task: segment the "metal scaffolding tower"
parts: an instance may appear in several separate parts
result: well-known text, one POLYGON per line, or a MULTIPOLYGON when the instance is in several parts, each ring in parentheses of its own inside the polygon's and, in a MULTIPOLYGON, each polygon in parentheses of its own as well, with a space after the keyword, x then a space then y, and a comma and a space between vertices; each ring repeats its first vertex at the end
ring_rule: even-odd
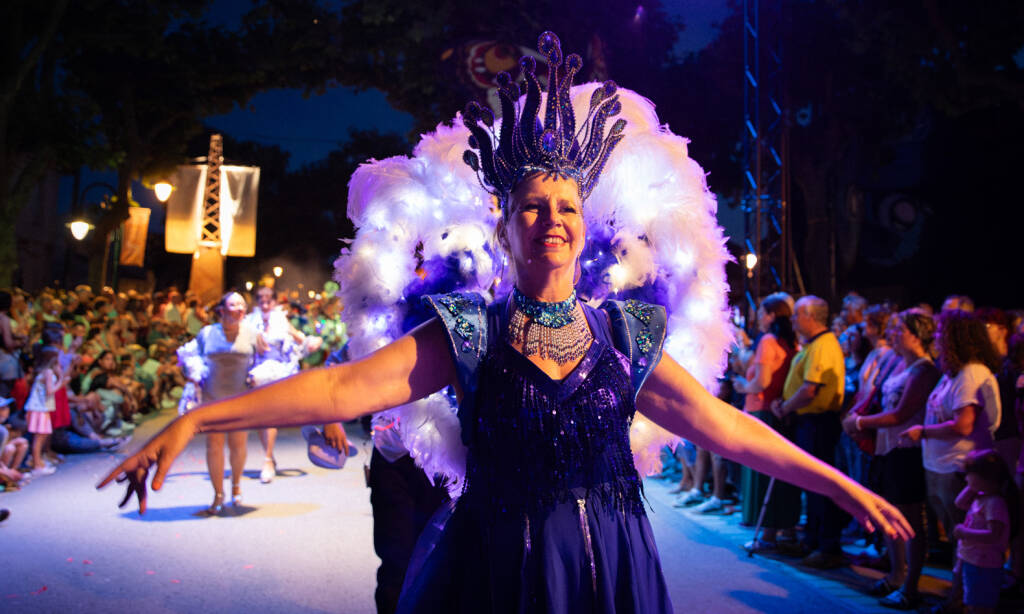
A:
POLYGON ((792 290, 794 280, 802 287, 792 251, 789 211, 788 134, 788 110, 784 94, 782 40, 782 23, 785 0, 766 1, 763 10, 761 0, 743 0, 744 76, 743 210, 745 214, 745 244, 747 251, 742 260, 746 270, 744 289, 751 315, 755 312, 759 300, 770 292, 792 290))

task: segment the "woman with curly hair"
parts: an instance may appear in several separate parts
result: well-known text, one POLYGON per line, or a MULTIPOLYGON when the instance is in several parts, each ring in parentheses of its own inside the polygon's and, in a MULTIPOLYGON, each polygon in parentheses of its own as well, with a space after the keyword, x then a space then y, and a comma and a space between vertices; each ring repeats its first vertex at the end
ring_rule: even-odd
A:
MULTIPOLYGON (((942 377, 928 399, 924 424, 912 426, 900 434, 912 442, 921 442, 927 489, 927 499, 948 533, 964 519, 964 513, 955 504, 956 497, 966 484, 960 473, 967 455, 975 450, 993 447, 993 435, 1000 423, 1002 411, 998 385, 993 372, 999 368, 999 357, 988 336, 983 321, 972 313, 960 310, 948 310, 939 315, 935 346, 942 377)), ((955 574, 951 600, 959 602, 962 588, 955 574)))

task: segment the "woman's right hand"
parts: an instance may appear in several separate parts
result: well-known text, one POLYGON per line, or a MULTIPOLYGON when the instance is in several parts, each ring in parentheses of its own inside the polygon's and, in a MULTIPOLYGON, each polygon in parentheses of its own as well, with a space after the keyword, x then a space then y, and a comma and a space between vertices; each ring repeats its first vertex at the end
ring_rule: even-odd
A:
POLYGON ((125 495, 118 507, 124 507, 134 493, 138 499, 140 515, 145 513, 147 506, 147 480, 150 468, 156 464, 156 471, 151 484, 154 491, 160 490, 172 463, 196 434, 196 428, 189 416, 185 415, 172 422, 148 442, 137 452, 125 460, 112 471, 97 485, 97 489, 101 489, 114 480, 120 483, 127 482, 125 495))

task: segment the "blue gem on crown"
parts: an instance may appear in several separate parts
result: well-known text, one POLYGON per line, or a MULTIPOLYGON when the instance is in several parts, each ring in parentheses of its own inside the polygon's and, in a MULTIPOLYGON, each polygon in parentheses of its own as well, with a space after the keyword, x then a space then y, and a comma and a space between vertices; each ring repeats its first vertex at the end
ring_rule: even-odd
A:
POLYGON ((527 94, 520 106, 520 88, 505 71, 496 76, 502 114, 500 133, 495 133, 493 112, 476 102, 470 102, 464 111, 463 122, 471 133, 463 159, 476 173, 483 188, 498 198, 505 216, 508 197, 522 179, 537 172, 577 181, 581 200, 585 200, 594 189, 612 151, 624 136, 625 120, 619 118, 605 136, 605 123, 621 111, 616 84, 609 80, 596 88, 591 97, 588 114, 578 131, 570 94, 573 80, 583 65, 580 55, 572 54, 563 59, 560 40, 549 30, 539 36, 538 49, 547 57, 548 79, 543 123, 539 120, 542 95, 540 83, 535 74, 536 62, 533 57, 525 56, 520 61, 527 94))

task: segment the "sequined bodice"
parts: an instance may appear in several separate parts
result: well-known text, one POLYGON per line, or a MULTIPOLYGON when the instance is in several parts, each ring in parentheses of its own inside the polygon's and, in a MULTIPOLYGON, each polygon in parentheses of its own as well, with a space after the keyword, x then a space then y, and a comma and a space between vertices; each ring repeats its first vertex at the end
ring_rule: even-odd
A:
POLYGON ((492 342, 480 366, 475 419, 470 427, 466 498, 499 510, 528 511, 552 507, 556 503, 577 499, 584 490, 589 498, 599 498, 627 511, 640 511, 640 484, 629 447, 629 427, 635 411, 628 361, 613 348, 606 335, 597 335, 578 366, 564 379, 556 382, 508 344, 503 334, 492 342))

